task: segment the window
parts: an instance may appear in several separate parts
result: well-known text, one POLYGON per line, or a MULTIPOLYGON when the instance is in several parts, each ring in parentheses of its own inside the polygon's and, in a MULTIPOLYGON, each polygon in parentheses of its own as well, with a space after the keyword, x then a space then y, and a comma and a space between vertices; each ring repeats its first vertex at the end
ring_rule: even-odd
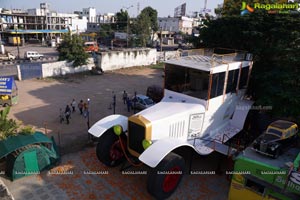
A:
POLYGON ((282 135, 282 132, 278 130, 271 128, 270 127, 267 131, 267 133, 277 135, 279 137, 283 136, 282 135))
POLYGON ((223 95, 224 84, 225 78, 225 72, 220 73, 214 74, 212 76, 212 82, 211 93, 210 98, 213 98, 218 96, 223 95))
POLYGON ((165 88, 169 90, 185 94, 189 96, 202 99, 207 99, 208 87, 209 77, 209 73, 207 72, 175 65, 169 65, 167 64, 165 68, 165 88))
POLYGON ((248 179, 247 178, 245 186, 251 190, 252 190, 258 193, 263 194, 264 192, 265 187, 262 185, 258 183, 248 179))
POLYGON ((249 66, 247 67, 243 67, 241 73, 239 85, 239 89, 242 89, 246 87, 248 76, 249 70, 249 66))
POLYGON ((233 92, 235 92, 237 84, 238 79, 239 69, 237 69, 235 70, 229 71, 228 74, 227 85, 226 89, 226 93, 233 92))

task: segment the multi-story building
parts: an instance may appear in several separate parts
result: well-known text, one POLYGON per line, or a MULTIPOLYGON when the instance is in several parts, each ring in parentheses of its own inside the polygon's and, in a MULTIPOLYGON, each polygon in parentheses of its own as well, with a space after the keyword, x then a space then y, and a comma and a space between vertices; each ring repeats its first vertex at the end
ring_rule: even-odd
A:
POLYGON ((114 23, 115 21, 115 14, 113 13, 104 13, 106 14, 101 14, 97 15, 97 22, 100 23, 114 23))
POLYGON ((163 30, 161 31, 177 32, 175 33, 181 32, 187 34, 192 34, 193 24, 193 19, 188 17, 182 16, 180 17, 170 17, 158 18, 158 26, 163 30))
POLYGON ((60 36, 64 33, 71 31, 82 32, 86 31, 87 23, 87 17, 82 17, 77 14, 58 13, 54 11, 50 11, 50 5, 46 3, 41 3, 39 8, 29 9, 25 11, 17 9, 10 10, 6 9, 1 9, 0 14, 0 36, 1 40, 8 40, 9 37, 14 36, 18 36, 22 38, 22 43, 26 42, 31 41, 43 42, 48 39, 52 39, 60 36))
POLYGON ((79 15, 81 17, 86 17, 88 21, 88 23, 95 23, 96 21, 97 16, 96 13, 96 9, 94 7, 90 7, 88 8, 83 8, 83 10, 81 11, 75 11, 74 13, 79 15))

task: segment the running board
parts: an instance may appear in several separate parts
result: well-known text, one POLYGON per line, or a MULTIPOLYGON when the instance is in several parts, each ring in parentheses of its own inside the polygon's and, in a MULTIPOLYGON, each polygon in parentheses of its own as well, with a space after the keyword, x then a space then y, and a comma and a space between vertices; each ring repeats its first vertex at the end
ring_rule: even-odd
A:
POLYGON ((227 145, 220 143, 216 141, 213 141, 206 145, 206 146, 220 153, 225 155, 230 156, 236 153, 237 151, 238 150, 227 145))
POLYGON ((212 136, 205 137, 201 138, 195 138, 194 141, 194 145, 195 149, 198 153, 202 155, 206 155, 211 153, 214 151, 216 151, 225 155, 230 155, 234 154, 237 150, 226 145, 224 143, 241 131, 241 129, 237 128, 229 123, 229 124, 220 130, 215 134, 212 136))

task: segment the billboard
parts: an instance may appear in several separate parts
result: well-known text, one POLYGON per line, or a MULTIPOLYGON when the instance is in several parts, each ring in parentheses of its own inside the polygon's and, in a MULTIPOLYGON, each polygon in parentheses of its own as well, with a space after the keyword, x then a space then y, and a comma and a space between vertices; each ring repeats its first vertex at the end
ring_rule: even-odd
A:
POLYGON ((0 77, 0 94, 11 94, 12 92, 14 82, 14 78, 12 77, 0 77))
POLYGON ((179 6, 174 9, 174 17, 179 17, 187 15, 186 14, 186 3, 183 4, 179 6))

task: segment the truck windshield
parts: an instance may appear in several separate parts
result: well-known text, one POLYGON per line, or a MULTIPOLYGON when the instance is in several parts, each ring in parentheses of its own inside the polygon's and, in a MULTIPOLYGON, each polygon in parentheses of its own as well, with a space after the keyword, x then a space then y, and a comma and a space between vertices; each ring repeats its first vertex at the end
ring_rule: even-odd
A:
POLYGON ((207 72, 202 71, 190 68, 179 66, 174 65, 166 64, 165 69, 165 88, 172 91, 185 94, 193 97, 202 99, 207 100, 208 92, 209 73, 207 72))

